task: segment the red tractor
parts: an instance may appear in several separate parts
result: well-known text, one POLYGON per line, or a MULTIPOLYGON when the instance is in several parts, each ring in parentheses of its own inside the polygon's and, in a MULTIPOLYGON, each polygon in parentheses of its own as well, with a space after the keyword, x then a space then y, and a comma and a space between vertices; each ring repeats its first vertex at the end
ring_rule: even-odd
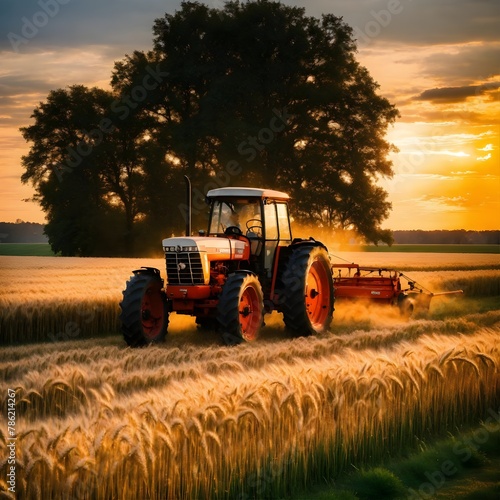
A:
POLYGON ((138 346, 162 340, 167 332, 170 313, 192 315, 201 327, 218 328, 225 343, 231 345, 256 339, 263 324, 264 314, 275 310, 282 313, 285 325, 295 336, 308 335, 325 331, 331 323, 334 307, 334 292, 331 265, 327 249, 322 243, 313 239, 293 239, 290 225, 287 194, 275 190, 235 187, 214 189, 207 193, 207 201, 210 206, 210 218, 207 233, 200 231, 198 236, 192 236, 189 223, 184 237, 165 238, 162 243, 166 262, 166 282, 162 279, 159 269, 145 268, 135 270, 123 293, 120 316, 124 338, 130 346, 138 346))

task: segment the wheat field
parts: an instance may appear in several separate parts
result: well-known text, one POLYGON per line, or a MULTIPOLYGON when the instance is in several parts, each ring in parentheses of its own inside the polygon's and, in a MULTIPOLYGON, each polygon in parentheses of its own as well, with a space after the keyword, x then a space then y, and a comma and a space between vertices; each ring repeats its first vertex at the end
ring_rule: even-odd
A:
MULTIPOLYGON (((14 258, 3 260, 0 291, 2 354, 0 362, 0 397, 2 408, 6 408, 9 388, 16 391, 16 493, 18 498, 105 499, 111 498, 230 499, 288 498, 325 478, 333 479, 349 469, 399 455, 415 447, 420 440, 476 423, 500 407, 500 316, 498 256, 451 256, 439 262, 418 255, 392 256, 392 265, 412 267, 411 277, 437 292, 462 284, 467 296, 434 298, 428 315, 405 322, 392 310, 368 305, 349 307, 338 304, 330 332, 314 337, 291 339, 284 334, 279 315, 266 316, 266 326, 259 341, 230 348, 222 346, 216 334, 197 332, 192 319, 172 316, 172 327, 165 343, 137 350, 127 348, 117 332, 117 305, 130 270, 144 265, 162 267, 162 260, 14 258)), ((7 459, 0 454, 0 490, 5 498, 13 497, 6 484, 7 459)), ((363 256, 362 265, 384 265, 372 254, 363 256)), ((2 423, 0 433, 2 455, 6 449, 7 427, 2 423)))

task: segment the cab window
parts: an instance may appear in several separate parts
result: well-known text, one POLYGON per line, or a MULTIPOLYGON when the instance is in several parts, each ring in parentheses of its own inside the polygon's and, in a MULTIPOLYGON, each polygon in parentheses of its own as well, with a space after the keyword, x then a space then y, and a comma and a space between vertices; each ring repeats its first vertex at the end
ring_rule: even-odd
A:
POLYGON ((277 212, 279 231, 280 240, 291 241, 291 234, 288 216, 288 211, 286 203, 276 203, 277 212))
POLYGON ((223 234, 227 227, 232 226, 236 226, 241 230, 244 235, 249 230, 261 237, 262 224, 260 210, 260 204, 258 199, 237 199, 235 200, 218 200, 214 202, 209 229, 209 234, 223 234))
POLYGON ((274 240, 278 239, 278 228, 276 211, 276 207, 275 203, 273 203, 264 205, 265 228, 266 234, 266 240, 274 240))

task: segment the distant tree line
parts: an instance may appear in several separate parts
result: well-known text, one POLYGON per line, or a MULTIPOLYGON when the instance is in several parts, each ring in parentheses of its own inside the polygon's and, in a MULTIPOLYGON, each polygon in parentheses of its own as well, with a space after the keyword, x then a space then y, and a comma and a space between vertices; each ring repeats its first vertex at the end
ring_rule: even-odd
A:
POLYGON ((431 231, 417 230, 393 230, 394 243, 399 244, 493 244, 500 245, 500 230, 481 231, 463 230, 435 230, 431 231))
MULTIPOLYGON (((460 230, 436 230, 432 231, 416 230, 393 230, 394 243, 399 244, 485 244, 500 245, 500 230, 486 230, 482 231, 460 230)), ((12 223, 4 222, 0 222, 0 243, 47 243, 48 239, 45 233, 44 233, 46 226, 38 223, 22 222, 12 223)), ((156 250, 161 249, 158 241, 156 250)), ((169 236, 165 232, 163 236, 169 236)))
POLYGON ((0 243, 48 243, 48 238, 44 232, 45 225, 37 223, 23 222, 12 223, 4 222, 0 222, 0 243))

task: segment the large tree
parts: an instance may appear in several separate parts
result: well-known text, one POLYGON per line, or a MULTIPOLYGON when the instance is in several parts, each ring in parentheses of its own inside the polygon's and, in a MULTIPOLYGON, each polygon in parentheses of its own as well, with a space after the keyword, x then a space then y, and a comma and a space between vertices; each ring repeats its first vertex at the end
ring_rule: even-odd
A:
POLYGON ((320 19, 306 16, 304 9, 286 6, 278 2, 261 0, 245 3, 230 1, 220 10, 195 2, 183 2, 179 11, 155 20, 153 50, 147 53, 138 52, 116 65, 113 78, 115 89, 122 93, 129 93, 150 67, 162 66, 164 79, 144 104, 149 116, 157 120, 157 139, 165 148, 168 157, 179 170, 193 178, 193 184, 204 191, 216 184, 247 185, 273 187, 287 191, 294 197, 294 214, 298 220, 328 229, 356 230, 369 241, 391 241, 390 232, 380 230, 380 224, 388 215, 391 206, 384 190, 377 186, 378 178, 393 174, 388 154, 394 148, 384 139, 387 129, 397 116, 396 108, 378 94, 378 86, 356 59, 356 46, 351 28, 335 15, 325 15, 320 19))
POLYGON ((79 86, 54 91, 33 112, 34 124, 22 129, 23 136, 34 144, 23 162, 26 169, 22 179, 35 185, 38 199, 48 216, 47 232, 55 250, 68 254, 88 255, 142 252, 148 244, 159 246, 160 238, 183 229, 185 210, 182 186, 183 175, 190 176, 194 189, 194 227, 204 227, 206 216, 204 195, 209 188, 232 185, 271 187, 289 192, 293 198, 292 211, 295 219, 327 231, 353 229, 368 240, 391 242, 391 233, 379 228, 391 208, 386 192, 376 184, 381 177, 393 175, 389 154, 394 148, 384 139, 388 128, 398 115, 395 107, 379 94, 378 86, 356 59, 356 45, 351 28, 342 19, 330 14, 317 18, 305 16, 305 10, 266 0, 243 2, 229 1, 220 10, 195 2, 183 2, 180 9, 155 21, 153 47, 147 52, 136 51, 114 65, 111 92, 79 86))

